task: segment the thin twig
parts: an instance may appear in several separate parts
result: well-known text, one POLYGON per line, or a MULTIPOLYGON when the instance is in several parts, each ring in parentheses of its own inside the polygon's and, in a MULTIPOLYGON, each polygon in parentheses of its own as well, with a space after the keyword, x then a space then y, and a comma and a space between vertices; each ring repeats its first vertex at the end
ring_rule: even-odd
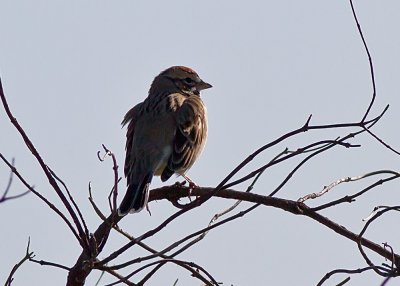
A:
POLYGON ((384 179, 380 179, 377 181, 358 192, 352 195, 345 195, 345 196, 341 198, 313 208, 311 209, 314 211, 318 211, 344 203, 350 203, 354 202, 356 198, 373 189, 378 186, 390 181, 400 178, 399 174, 396 174, 392 176, 384 179))
MULTIPOLYGON (((303 215, 319 222, 323 225, 331 229, 337 233, 355 242, 359 240, 358 234, 354 233, 314 211, 303 203, 299 203, 295 201, 249 193, 236 191, 229 189, 231 190, 221 190, 214 196, 222 198, 227 198, 237 200, 239 199, 244 201, 261 204, 277 208, 299 215, 303 215)), ((164 187, 157 189, 152 189, 150 196, 149 201, 156 200, 167 199, 166 196, 175 196, 175 198, 187 196, 188 192, 185 188, 172 188, 164 187)), ((392 253, 379 245, 368 240, 361 239, 361 244, 387 259, 392 259, 392 253)), ((192 191, 192 195, 202 195, 206 192, 211 192, 213 188, 197 188, 192 191)), ((395 260, 400 262, 400 257, 397 254, 395 260)), ((223 221, 216 223, 216 225, 220 223, 223 221)), ((199 232, 206 231, 204 229, 199 232)), ((212 228, 216 226, 213 224, 212 228)))
POLYGON ((393 272, 395 269, 394 265, 395 261, 394 252, 393 247, 386 242, 384 243, 383 244, 384 248, 389 248, 393 256, 391 260, 391 265, 390 267, 393 272))
MULTIPOLYGON (((238 199, 235 203, 226 209, 219 213, 215 214, 209 222, 208 227, 212 225, 220 218, 231 212, 239 206, 242 201, 238 199)), ((209 230, 208 230, 199 235, 199 236, 188 243, 180 249, 172 254, 171 256, 174 257, 179 254, 181 253, 195 244, 204 239, 204 237, 208 234, 209 230)), ((263 173, 264 172, 260 172, 254 179, 247 189, 246 192, 251 192, 253 189, 256 183, 263 173)), ((276 160, 285 154, 289 153, 290 152, 286 147, 285 149, 274 157, 271 161, 272 162, 276 160)), ((168 251, 172 250, 174 248, 172 248, 167 247, 168 251)), ((176 248, 177 245, 174 244, 176 248)))
POLYGON ((68 271, 70 271, 70 268, 61 264, 56 263, 43 260, 36 260, 32 258, 28 259, 32 262, 39 264, 43 266, 50 266, 62 269, 68 271))
MULTIPOLYGON (((13 171, 11 170, 10 169, 10 173, 8 182, 2 197, 0 198, 0 202, 2 202, 6 200, 7 193, 8 193, 12 184, 13 178, 13 171)), ((15 165, 15 159, 13 158, 12 157, 11 162, 12 167, 16 166, 15 165)))
POLYGON ((85 231, 86 236, 85 237, 87 241, 89 238, 89 232, 88 228, 84 219, 81 211, 77 204, 73 198, 68 188, 62 179, 56 175, 54 171, 48 166, 48 169, 54 178, 61 183, 65 190, 74 207, 78 214, 85 231))
POLYGON ((376 87, 375 82, 374 69, 371 55, 362 31, 360 23, 359 23, 357 15, 352 0, 349 0, 353 16, 353 18, 357 26, 358 31, 363 43, 365 51, 368 57, 370 71, 370 75, 372 84, 373 91, 371 100, 366 112, 365 113, 361 121, 361 122, 365 122, 366 119, 374 103, 376 96, 376 87))
POLYGON ((95 284, 95 286, 98 286, 100 282, 104 275, 105 271, 101 271, 101 273, 98 279, 95 284))
MULTIPOLYGON (((173 259, 160 259, 162 260, 155 261, 147 264, 139 268, 128 275, 124 277, 125 280, 154 265, 162 264, 167 263, 173 263, 178 265, 191 272, 193 277, 197 278, 208 286, 218 286, 219 284, 204 268, 197 264, 193 262, 189 262, 181 260, 173 259), (202 275, 197 271, 192 268, 199 270, 205 274, 209 279, 208 280, 202 275)), ((145 277, 141 281, 136 284, 138 285, 143 285, 149 279, 145 277)), ((117 281, 110 284, 105 285, 110 286, 115 285, 121 281, 117 281)))
MULTIPOLYGON (((17 120, 13 115, 10 109, 6 98, 4 92, 0 77, 0 97, 7 115, 11 122, 20 134, 24 141, 27 147, 31 152, 36 159, 49 182, 52 187, 66 208, 74 223, 76 227, 78 234, 79 242, 83 249, 86 249, 88 246, 86 238, 85 233, 79 220, 70 203, 65 196, 58 185, 55 179, 51 174, 48 169, 47 165, 44 161, 41 156, 24 130, 17 120)), ((59 216, 61 212, 56 212, 59 216)), ((65 222, 65 215, 63 219, 65 222)))
MULTIPOLYGON (((239 206, 242 201, 243 200, 237 200, 235 203, 228 208, 221 212, 214 215, 210 221, 207 227, 208 229, 202 233, 197 236, 196 238, 189 242, 171 255, 171 257, 174 257, 181 253, 200 241, 204 239, 204 238, 208 233, 211 229, 209 227, 214 224, 215 224, 218 219, 233 211, 238 206, 239 206)), ((261 176, 263 172, 260 172, 254 179, 247 189, 246 192, 251 192, 253 189, 256 183, 261 176)), ((278 159, 282 156, 290 152, 286 147, 285 149, 274 157, 271 161, 272 162, 278 159)), ((165 253, 170 251, 179 245, 181 244, 179 243, 175 243, 161 251, 161 253, 165 253)), ((260 205, 258 205, 251 209, 253 210, 259 206, 260 205)))
POLYGON ((97 155, 100 161, 104 161, 104 160, 107 155, 111 157, 112 159, 113 164, 114 180, 114 184, 111 192, 109 197, 109 201, 110 201, 110 197, 112 193, 112 208, 110 202, 110 209, 112 213, 117 213, 117 204, 118 188, 118 184, 120 180, 118 174, 118 166, 116 158, 114 153, 107 148, 103 143, 102 146, 105 152, 103 158, 100 158, 100 151, 97 152, 97 155))
MULTIPOLYGON (((379 275, 386 277, 388 275, 387 272, 383 272, 369 259, 367 255, 363 249, 361 239, 362 239, 364 234, 367 230, 371 223, 387 212, 392 211, 400 211, 400 206, 395 206, 391 207, 388 207, 382 210, 377 212, 372 218, 368 220, 360 233, 359 232, 357 243, 359 250, 367 264, 379 275)), ((387 256, 383 256, 386 258, 392 261, 393 261, 394 266, 395 265, 397 269, 400 265, 400 261, 397 255, 396 255, 391 251, 390 250, 391 255, 389 257, 387 256)), ((397 272, 396 270, 392 270, 393 273, 397 272)))
POLYGON ((356 181, 372 176, 383 174, 390 174, 398 176, 400 176, 400 173, 390 170, 378 170, 380 171, 375 171, 364 174, 359 176, 347 177, 342 178, 337 180, 326 186, 320 192, 316 193, 312 193, 302 197, 298 199, 298 202, 305 202, 306 200, 318 198, 322 196, 331 190, 335 187, 343 183, 352 182, 356 181))
MULTIPOLYGON (((99 217, 102 221, 106 221, 107 219, 106 217, 101 211, 96 204, 92 195, 91 186, 90 182, 89 184, 89 201, 91 204, 94 210, 99 217)), ((142 242, 138 242, 137 244, 144 249, 150 252, 150 253, 157 254, 155 257, 159 256, 163 258, 172 258, 172 257, 160 254, 158 253, 160 252, 152 248, 146 244, 142 242)), ((131 241, 135 239, 133 236, 123 230, 116 224, 115 224, 111 227, 131 241)))
POLYGON ((23 184, 27 188, 35 195, 38 197, 45 203, 55 212, 58 214, 67 225, 71 231, 78 241, 80 241, 80 237, 71 223, 59 209, 55 207, 52 203, 43 196, 27 183, 26 181, 18 171, 15 167, 13 167, 9 161, 0 153, 0 157, 5 163, 13 172, 17 177, 23 184))
POLYGON ((15 160, 13 157, 11 160, 12 169, 11 167, 9 178, 7 185, 3 194, 0 198, 0 203, 4 202, 8 200, 16 199, 21 197, 24 196, 30 192, 29 188, 27 191, 26 191, 20 194, 11 196, 7 196, 8 193, 11 187, 13 180, 13 173, 14 175, 13 169, 15 165, 15 160))
POLYGON ((133 286, 137 286, 138 284, 132 282, 127 279, 122 275, 112 270, 106 268, 101 272, 106 272, 111 275, 118 279, 117 283, 115 284, 123 283, 127 285, 133 286))
POLYGON ((29 260, 34 257, 34 253, 29 251, 30 241, 30 237, 28 240, 28 244, 26 250, 25 256, 13 267, 5 283, 5 286, 10 286, 14 279, 13 277, 16 272, 21 265, 26 261, 29 260))
MULTIPOLYGON (((302 160, 286 177, 277 187, 276 189, 269 194, 269 196, 273 196, 284 187, 287 183, 300 168, 307 162, 312 158, 319 154, 328 150, 336 145, 336 144, 329 143, 327 144, 322 144, 322 146, 317 146, 319 147, 309 149, 304 151, 302 154, 307 153, 312 149, 312 153, 302 160)), ((346 136, 345 138, 341 139, 337 138, 335 141, 343 140, 347 140, 346 136)))
POLYGON ((254 177, 259 173, 264 171, 269 168, 293 157, 303 154, 311 149, 318 147, 324 146, 323 148, 315 152, 316 155, 332 147, 337 145, 342 146, 348 148, 357 147, 361 147, 358 145, 353 145, 344 141, 348 139, 354 135, 352 134, 349 136, 347 136, 339 140, 323 140, 316 142, 310 144, 304 147, 299 148, 295 151, 293 151, 287 155, 280 158, 272 162, 270 162, 257 169, 242 177, 232 182, 225 185, 220 188, 230 188, 241 183, 246 181, 254 177))
MULTIPOLYGON (((320 286, 328 280, 332 275, 344 273, 345 274, 359 274, 373 269, 373 268, 369 266, 367 267, 355 269, 336 269, 329 272, 318 282, 317 286, 320 286)), ((383 270, 386 270, 382 267, 379 267, 383 270)))
POLYGON ((400 152, 396 150, 388 144, 381 139, 381 138, 376 135, 371 131, 368 129, 365 130, 374 138, 384 146, 388 149, 395 153, 395 154, 400 155, 400 152))
POLYGON ((394 278, 390 276, 389 276, 387 277, 383 280, 383 281, 380 286, 384 286, 388 283, 391 278, 394 278))

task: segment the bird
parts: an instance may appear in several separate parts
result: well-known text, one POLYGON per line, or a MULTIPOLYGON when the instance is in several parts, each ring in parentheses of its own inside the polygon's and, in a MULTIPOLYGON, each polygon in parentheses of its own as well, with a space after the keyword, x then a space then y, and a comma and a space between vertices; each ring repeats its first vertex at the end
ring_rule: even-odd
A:
POLYGON ((200 96, 201 91, 212 87, 212 85, 202 80, 193 69, 183 66, 171 66, 155 77, 150 87, 147 98, 130 109, 123 118, 122 126, 127 125, 126 142, 126 151, 124 173, 127 180, 127 191, 119 206, 118 211, 119 216, 124 216, 129 213, 139 212, 147 205, 149 194, 149 186, 154 176, 160 176, 163 183, 174 174, 180 175, 186 178, 185 174, 192 166, 204 148, 207 137, 207 109, 200 96))

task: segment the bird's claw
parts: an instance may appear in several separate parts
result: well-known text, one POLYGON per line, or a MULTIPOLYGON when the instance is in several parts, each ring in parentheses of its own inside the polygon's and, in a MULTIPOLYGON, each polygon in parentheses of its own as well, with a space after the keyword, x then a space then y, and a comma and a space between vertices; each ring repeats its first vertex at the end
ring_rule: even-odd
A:
POLYGON ((179 181, 175 182, 175 184, 174 185, 178 187, 183 187, 186 183, 186 181, 178 182, 179 181))

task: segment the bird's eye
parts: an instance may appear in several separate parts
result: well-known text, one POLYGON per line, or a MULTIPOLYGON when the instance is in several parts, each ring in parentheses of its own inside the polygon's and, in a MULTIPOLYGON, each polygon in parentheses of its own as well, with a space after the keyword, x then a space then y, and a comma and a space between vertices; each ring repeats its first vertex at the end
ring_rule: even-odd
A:
POLYGON ((184 79, 184 82, 187 84, 192 85, 194 82, 195 81, 188 77, 184 79))

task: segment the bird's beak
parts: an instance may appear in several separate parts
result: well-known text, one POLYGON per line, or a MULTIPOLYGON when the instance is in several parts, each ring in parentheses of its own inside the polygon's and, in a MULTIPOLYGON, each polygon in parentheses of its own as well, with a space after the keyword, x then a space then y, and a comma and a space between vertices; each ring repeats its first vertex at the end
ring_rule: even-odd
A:
POLYGON ((212 86, 212 85, 201 80, 199 83, 197 83, 196 87, 198 91, 199 91, 213 87, 212 86))

